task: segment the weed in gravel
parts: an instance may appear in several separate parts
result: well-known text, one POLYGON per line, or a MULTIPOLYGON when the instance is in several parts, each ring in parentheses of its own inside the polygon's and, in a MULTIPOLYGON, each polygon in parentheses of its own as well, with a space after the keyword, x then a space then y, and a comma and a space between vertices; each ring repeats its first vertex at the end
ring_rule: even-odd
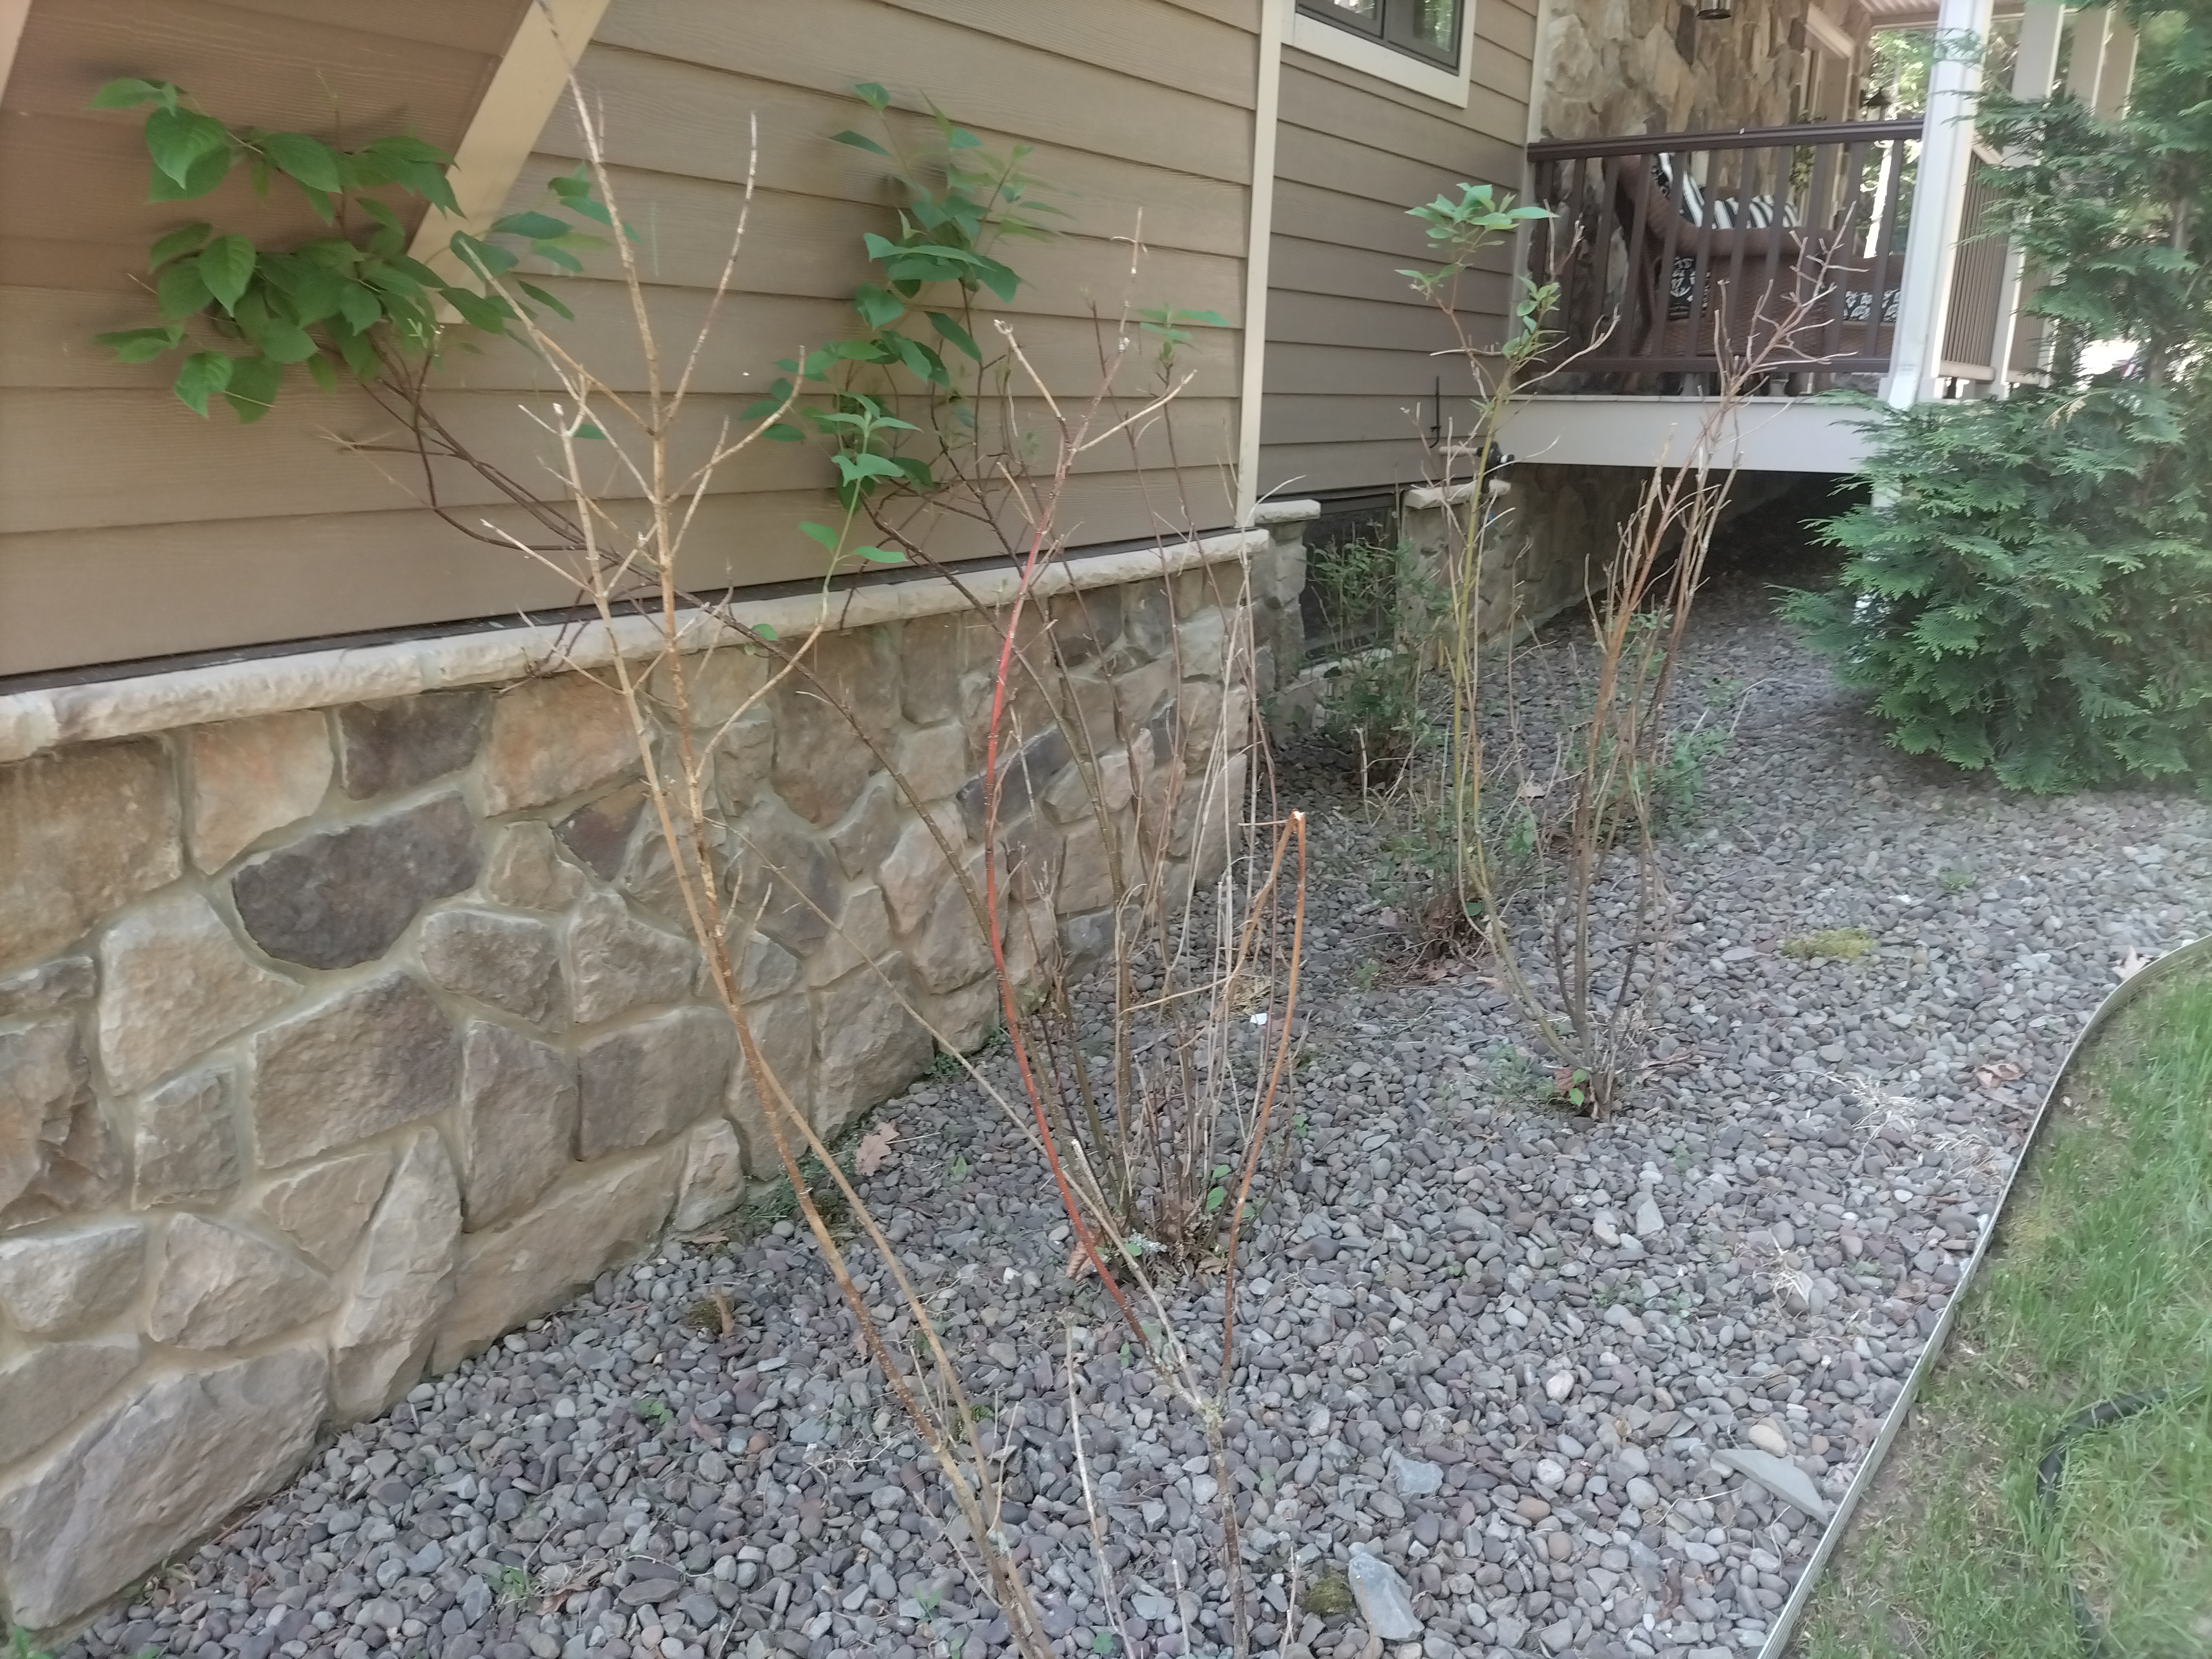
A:
POLYGON ((1947 866, 1938 871, 1937 880, 1942 890, 1947 894, 1956 895, 1967 891, 1976 886, 1978 878, 1972 870, 1957 866, 1947 866))
POLYGON ((1306 1589, 1304 1604, 1309 1611, 1325 1619, 1333 1618, 1350 1613, 1356 1605, 1348 1579, 1341 1571, 1330 1568, 1320 1573, 1306 1589))
POLYGON ((1781 947, 1782 955, 1798 959, 1831 958, 1853 962, 1867 955, 1874 947, 1874 938, 1867 929, 1854 927, 1822 929, 1784 942, 1781 947))

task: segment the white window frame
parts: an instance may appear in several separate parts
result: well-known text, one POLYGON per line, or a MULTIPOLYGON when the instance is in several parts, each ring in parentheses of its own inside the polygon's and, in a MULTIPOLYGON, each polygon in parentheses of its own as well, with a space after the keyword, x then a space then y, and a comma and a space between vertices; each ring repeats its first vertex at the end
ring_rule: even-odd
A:
POLYGON ((1449 70, 1298 10, 1295 0, 1279 0, 1291 15, 1287 44, 1299 51, 1353 69, 1463 110, 1469 101, 1477 0, 1465 0, 1457 70, 1449 70))

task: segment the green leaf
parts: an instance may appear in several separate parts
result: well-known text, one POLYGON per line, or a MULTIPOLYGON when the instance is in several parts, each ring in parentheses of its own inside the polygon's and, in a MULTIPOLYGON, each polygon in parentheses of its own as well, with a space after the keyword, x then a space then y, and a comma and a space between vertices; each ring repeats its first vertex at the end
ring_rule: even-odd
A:
POLYGON ((173 83, 149 81, 133 77, 125 77, 109 81, 96 90, 88 106, 94 109, 121 109, 139 107, 149 102, 159 104, 166 109, 175 109, 181 94, 173 83))
POLYGON ((489 298, 462 288, 448 286, 441 289, 442 295, 469 325, 485 332, 495 334, 503 333, 507 314, 503 302, 494 297, 489 298))
POLYGON ((227 177, 232 161, 232 153, 227 146, 203 154, 191 163, 181 182, 158 167, 152 169, 148 200, 154 203, 196 199, 217 189, 227 177))
POLYGON ((570 234, 572 228, 568 222, 544 213, 532 210, 504 216, 495 221, 491 227, 493 234, 514 235, 533 240, 557 239, 570 234))
POLYGON ((1209 1215, 1220 1209, 1227 1195, 1224 1188, 1214 1187, 1208 1191, 1205 1202, 1205 1209, 1209 1215))
POLYGON ((243 236, 234 234, 219 237, 201 252, 196 261, 198 271, 210 295, 228 311, 233 309, 252 278, 257 257, 253 245, 243 236))
POLYGON ((980 349, 969 331, 960 323, 947 314, 937 312, 927 313, 929 320, 936 332, 972 360, 980 363, 982 360, 980 349))
POLYGON ((878 155, 889 157, 890 153, 885 147, 875 140, 856 131, 848 130, 833 135, 831 141, 866 150, 878 155))
POLYGON ((145 121, 144 137, 149 153, 157 170, 181 185, 188 180, 195 161, 218 151, 228 153, 232 141, 226 127, 212 118, 188 109, 165 106, 154 112, 145 121))
POLYGON ((334 392, 337 385, 336 373, 326 356, 319 353, 305 360, 305 368, 319 388, 325 392, 334 392))
POLYGON ((953 127, 947 131, 946 137, 948 149, 955 150, 964 149, 980 148, 981 142, 975 134, 963 128, 953 127))
POLYGON ((176 320, 203 312, 212 301, 212 296, 196 260, 173 263, 161 272, 155 284, 158 311, 165 320, 176 320))
POLYGON ((235 359, 222 393, 241 424, 253 423, 267 414, 278 392, 283 376, 283 365, 263 355, 235 359))
POLYGON ((856 82, 853 89, 855 94, 876 111, 881 112, 887 109, 890 100, 890 94, 880 84, 871 82, 856 82))
POLYGON ((305 330, 289 319, 271 316, 261 331, 258 341, 265 357, 278 365, 305 362, 317 356, 319 348, 305 330))
POLYGON ((573 428, 573 435, 580 439, 605 441, 606 434, 599 426, 586 420, 573 428))
POLYGON ((874 283, 861 283, 855 291, 853 302, 855 310, 871 328, 881 328, 897 320, 906 310, 905 302, 874 283))
POLYGON ((838 532, 828 526, 811 521, 802 521, 799 526, 801 532, 824 547, 835 552, 841 538, 838 532))
POLYGON ((449 247, 456 258, 467 268, 487 280, 513 270, 520 264, 520 258, 510 251, 483 241, 465 231, 456 231, 449 240, 449 247))
POLYGON ((197 414, 206 416, 208 398, 228 386, 233 373, 233 359, 222 352, 204 351, 189 356, 181 367, 172 387, 176 396, 197 414))
POLYGON ((384 317, 384 303, 375 291, 360 282, 343 283, 338 293, 337 311, 356 332, 364 331, 384 317))
POLYGON ((149 252, 149 270, 156 271, 173 259, 198 248, 211 234, 212 227, 205 222, 197 222, 169 233, 156 240, 149 252))
POLYGON ((574 312, 556 296, 543 288, 526 281, 518 281, 517 287, 526 296, 568 320, 574 320, 574 312))
POLYGON ((899 564, 906 562, 904 554, 895 550, 888 550, 878 546, 868 545, 850 550, 852 554, 864 560, 880 564, 899 564))
POLYGON ((181 324, 162 328, 145 328, 102 333, 94 336, 94 343, 112 348, 120 362, 134 364, 147 362, 175 348, 182 341, 184 331, 181 324))
POLYGON ((896 478, 903 476, 902 471, 888 458, 870 452, 838 452, 830 458, 848 484, 874 477, 896 478))
POLYGON ((259 143, 263 153, 276 167, 312 191, 334 195, 344 189, 337 155, 330 147, 306 135, 289 132, 272 132, 261 136, 259 143))

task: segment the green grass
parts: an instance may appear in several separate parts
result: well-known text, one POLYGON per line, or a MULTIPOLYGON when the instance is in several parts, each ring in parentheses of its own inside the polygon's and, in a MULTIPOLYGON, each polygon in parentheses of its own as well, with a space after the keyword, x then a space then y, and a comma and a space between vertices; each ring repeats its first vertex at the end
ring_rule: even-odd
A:
POLYGON ((1863 957, 1875 946, 1872 933, 1860 927, 1824 929, 1785 941, 1781 947, 1783 956, 1802 959, 1833 958, 1849 961, 1863 957))
POLYGON ((2080 1585, 2116 1654, 2144 1659, 2212 1654, 2212 975, 2201 974, 2151 992, 2108 1026, 2033 1158, 1937 1369, 1813 1602, 1797 1650, 1808 1658, 2079 1659, 2084 1649, 2067 1600, 2069 1582, 2080 1585), (2065 1419, 2103 1400, 2156 1387, 2176 1390, 2162 1405, 2075 1441, 2054 1511, 2035 1498, 2035 1466, 2065 1419))

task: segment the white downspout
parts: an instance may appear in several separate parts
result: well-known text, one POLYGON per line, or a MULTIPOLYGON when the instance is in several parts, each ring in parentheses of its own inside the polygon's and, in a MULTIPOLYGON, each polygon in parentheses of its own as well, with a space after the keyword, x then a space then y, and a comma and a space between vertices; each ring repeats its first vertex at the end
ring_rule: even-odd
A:
POLYGON ((1248 222, 1246 275, 1241 335, 1242 354, 1237 433, 1236 525, 1250 527, 1258 503, 1269 284, 1269 269, 1281 60, 1286 11, 1295 0, 1261 0, 1248 222))
MULTIPOLYGON (((2054 87, 2064 18, 2063 0, 2030 0, 2024 11, 2011 91, 2015 100, 2048 100, 2054 87)), ((2024 271, 2024 252, 2016 242, 2008 244, 1996 302, 1997 322, 1992 344, 1993 398, 2003 398, 2010 393, 2009 369, 2015 341, 2024 271)), ((2017 157, 2007 156, 2006 165, 2016 165, 2017 157)))
POLYGON ((1978 86, 1980 57, 1991 21, 1993 0, 1941 0, 1936 27, 1937 54, 1930 70, 1920 159, 1901 283, 1893 365, 1883 388, 1884 400, 1899 409, 1933 397, 1946 323, 1949 286, 1956 252, 1966 191, 1973 161, 1973 112, 1978 86))

